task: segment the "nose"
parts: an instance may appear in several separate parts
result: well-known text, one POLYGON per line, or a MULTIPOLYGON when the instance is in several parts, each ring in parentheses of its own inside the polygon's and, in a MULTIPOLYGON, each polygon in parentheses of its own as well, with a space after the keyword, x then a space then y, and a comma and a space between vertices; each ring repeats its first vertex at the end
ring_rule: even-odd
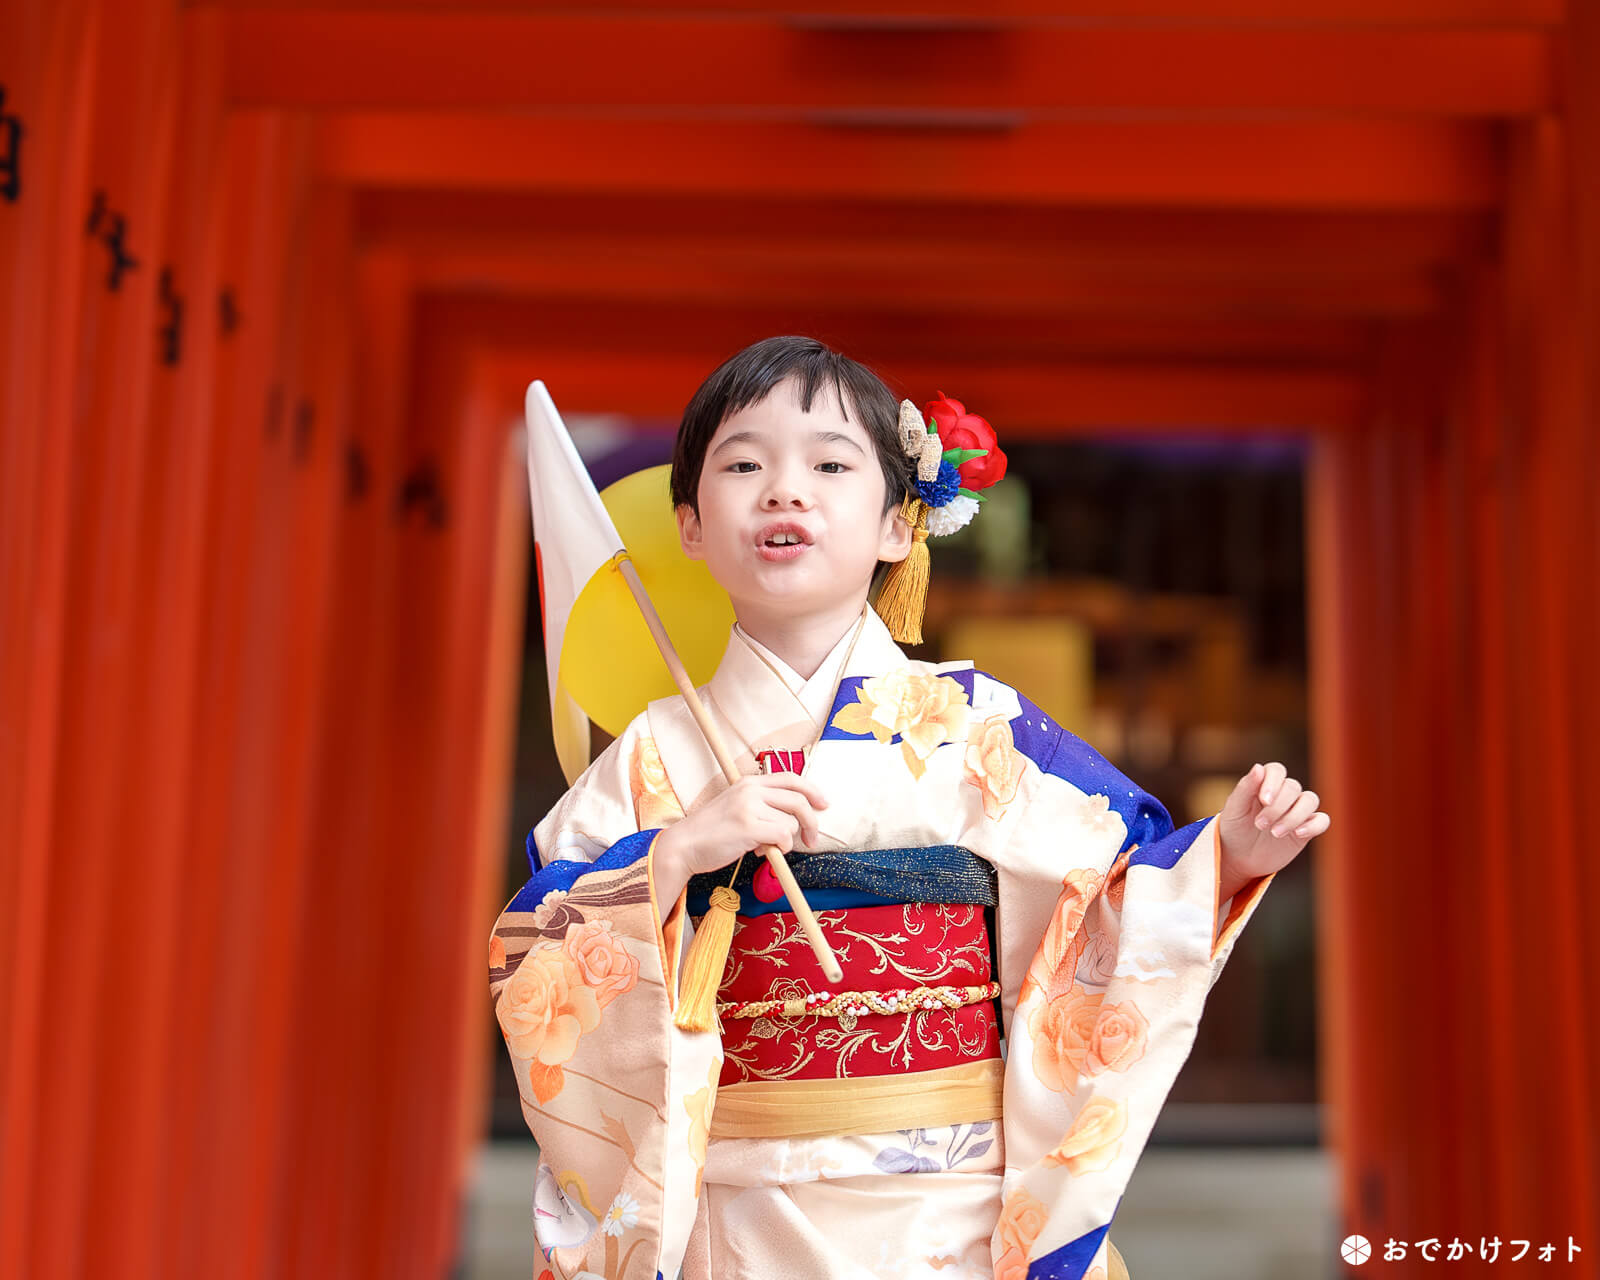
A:
POLYGON ((766 471, 767 480, 762 497, 763 510, 776 510, 785 508, 806 509, 811 505, 809 490, 795 474, 792 468, 785 466, 773 466, 766 471))

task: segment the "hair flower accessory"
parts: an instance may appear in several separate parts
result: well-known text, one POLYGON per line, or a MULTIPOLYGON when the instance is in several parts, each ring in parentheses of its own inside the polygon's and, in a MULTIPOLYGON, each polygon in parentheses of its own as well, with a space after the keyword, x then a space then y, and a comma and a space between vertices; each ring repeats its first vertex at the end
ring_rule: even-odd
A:
POLYGON ((943 536, 956 532, 965 526, 977 512, 980 498, 965 495, 959 492, 945 504, 932 508, 927 514, 927 530, 931 536, 943 536))
POLYGON ((941 460, 937 472, 932 479, 924 481, 919 477, 914 486, 919 497, 931 508, 943 508, 958 495, 961 488, 961 479, 956 466, 950 460, 941 460))
POLYGON ((1006 456, 998 446, 997 437, 993 427, 981 416, 969 413, 961 402, 944 396, 941 391, 939 399, 929 402, 926 409, 946 450, 961 450, 965 456, 959 467, 963 485, 973 491, 986 489, 1004 477, 1007 464, 1006 456))
POLYGON ((941 394, 920 412, 909 398, 899 404, 899 425, 902 450, 915 465, 916 476, 900 510, 912 528, 913 544, 906 558, 890 568, 875 606, 897 642, 922 643, 921 620, 924 611, 929 570, 926 537, 953 534, 970 522, 984 498, 981 491, 1004 477, 1007 461, 991 425, 983 417, 968 413, 963 404, 941 394))

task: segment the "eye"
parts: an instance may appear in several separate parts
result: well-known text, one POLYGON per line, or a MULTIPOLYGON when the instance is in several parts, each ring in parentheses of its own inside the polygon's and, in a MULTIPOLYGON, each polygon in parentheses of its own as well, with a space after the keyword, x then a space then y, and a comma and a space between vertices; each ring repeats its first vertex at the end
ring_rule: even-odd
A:
POLYGON ((738 469, 748 467, 753 469, 757 468, 757 464, 751 461, 745 460, 730 465, 727 470, 742 474, 749 474, 738 469))
POLYGON ((835 461, 830 461, 818 464, 819 469, 826 468, 835 468, 838 470, 829 472, 831 474, 838 474, 848 469, 846 465, 835 461))

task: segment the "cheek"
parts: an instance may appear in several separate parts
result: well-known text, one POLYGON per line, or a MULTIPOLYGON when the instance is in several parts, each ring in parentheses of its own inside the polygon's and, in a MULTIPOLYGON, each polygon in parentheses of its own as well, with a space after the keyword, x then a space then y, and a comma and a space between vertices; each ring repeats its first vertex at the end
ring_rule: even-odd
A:
POLYGON ((853 524, 850 539, 852 559, 869 568, 877 564, 884 537, 882 521, 875 506, 868 508, 864 504, 859 517, 853 524))
POLYGON ((731 524, 726 495, 718 484, 712 483, 703 483, 698 496, 700 513, 699 534, 703 553, 714 554, 729 540, 731 524))
POLYGON ((880 471, 869 475, 862 474, 858 484, 852 486, 848 501, 852 522, 861 537, 876 546, 883 536, 888 521, 892 518, 894 507, 885 513, 886 483, 880 471))

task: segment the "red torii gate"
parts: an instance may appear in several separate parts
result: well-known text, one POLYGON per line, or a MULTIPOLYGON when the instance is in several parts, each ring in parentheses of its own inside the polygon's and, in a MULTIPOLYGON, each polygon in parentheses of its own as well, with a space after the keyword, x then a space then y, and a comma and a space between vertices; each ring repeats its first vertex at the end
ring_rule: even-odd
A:
POLYGON ((1580 1242, 1579 1274, 1600 1275, 1595 972, 1582 943, 1600 924, 1600 876, 1580 830, 1600 756, 1585 723, 1600 711, 1595 363, 1600 337, 1600 9, 1571 0, 1303 0, 1286 20, 1280 0, 879 0, 869 18, 845 3, 616 3, 596 18, 546 4, 280 0, 0 2, 0 809, 0 1029, 0 1275, 438 1275, 454 1250, 462 1169, 482 1112, 483 949, 497 900, 526 568, 526 502, 505 431, 535 373, 564 406, 675 416, 703 373, 741 343, 780 330, 822 333, 904 386, 957 385, 1015 434, 1183 427, 1311 432, 1312 658, 1318 785, 1339 823, 1318 846, 1325 1080, 1346 1225, 1376 1237, 1455 1232, 1580 1242))

